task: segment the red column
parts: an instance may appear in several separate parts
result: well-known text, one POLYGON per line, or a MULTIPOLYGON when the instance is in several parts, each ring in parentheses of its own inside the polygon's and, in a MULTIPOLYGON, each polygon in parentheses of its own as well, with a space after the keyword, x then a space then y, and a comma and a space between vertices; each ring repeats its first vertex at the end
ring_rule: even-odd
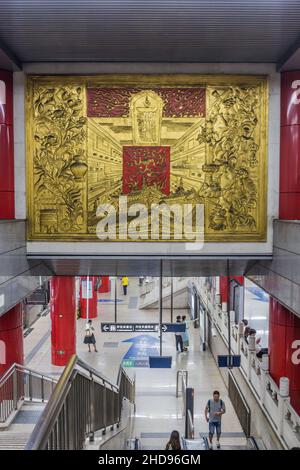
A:
POLYGON ((300 220, 300 71, 283 72, 281 76, 281 133, 280 156, 280 192, 279 215, 280 219, 293 220, 300 220))
POLYGON ((24 364, 24 350, 23 327, 23 304, 21 302, 0 317, 0 378, 13 363, 24 364))
POLYGON ((109 276, 101 276, 101 286, 99 288, 99 293, 105 293, 110 292, 110 281, 109 276))
POLYGON ((0 219, 14 219, 14 155, 13 148, 14 144, 13 139, 13 74, 10 72, 0 70, 0 219))
POLYGON ((81 318, 97 318, 97 299, 98 301, 96 286, 97 281, 97 277, 89 276, 89 282, 87 285, 87 277, 81 277, 80 286, 80 314, 81 318), (88 289, 86 288, 88 284, 88 289))
POLYGON ((286 340, 287 347, 286 352, 286 375, 290 381, 290 393, 291 403, 294 408, 300 416, 300 318, 295 315, 290 311, 287 319, 286 340))
POLYGON ((269 336, 268 341, 269 363, 269 368, 271 376, 279 386, 279 378, 285 376, 286 368, 286 309, 278 302, 274 299, 270 297, 269 310, 269 336))
POLYGON ((51 310, 52 330, 51 334, 52 348, 52 364, 60 366, 66 365, 71 356, 76 353, 76 313, 75 290, 75 278, 68 276, 57 276, 52 278, 50 283, 51 291, 51 310))
POLYGON ((279 386, 279 381, 280 377, 288 377, 290 382, 290 390, 291 404, 300 415, 300 318, 295 315, 274 299, 270 298, 269 331, 269 362, 270 374, 279 386))
POLYGON ((227 302, 228 302, 228 277, 226 276, 220 276, 220 291, 221 301, 222 303, 227 302))

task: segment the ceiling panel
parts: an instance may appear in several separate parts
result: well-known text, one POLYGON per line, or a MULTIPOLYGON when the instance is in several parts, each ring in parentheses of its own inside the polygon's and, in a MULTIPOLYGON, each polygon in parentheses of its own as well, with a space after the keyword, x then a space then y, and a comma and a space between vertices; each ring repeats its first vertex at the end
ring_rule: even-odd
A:
POLYGON ((278 62, 297 40, 299 35, 300 13, 300 0, 294 0, 155 0, 0 0, 1 13, 0 18, 0 37, 22 62, 43 61, 104 61, 204 62, 278 62))
MULTIPOLYGON (((126 274, 129 276, 159 276, 161 258, 153 256, 143 257, 110 256, 104 257, 94 256, 46 256, 32 255, 27 257, 30 263, 39 262, 41 267, 56 275, 105 275, 120 276, 126 274)), ((265 264, 271 263, 271 256, 253 257, 249 257, 235 256, 227 258, 224 256, 210 257, 166 257, 162 259, 163 270, 164 276, 215 276, 226 275, 227 271, 227 259, 229 262, 231 275, 244 275, 250 268, 254 274, 256 271, 255 266, 258 265, 259 259, 264 259, 265 264)))

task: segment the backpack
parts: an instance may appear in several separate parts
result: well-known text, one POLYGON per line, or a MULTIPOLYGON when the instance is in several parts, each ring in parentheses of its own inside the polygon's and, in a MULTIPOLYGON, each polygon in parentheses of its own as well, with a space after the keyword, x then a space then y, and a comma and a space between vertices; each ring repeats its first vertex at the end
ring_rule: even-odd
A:
MULTIPOLYGON (((224 403, 223 403, 222 399, 220 399, 220 403, 221 407, 224 411, 225 413, 225 408, 223 407, 224 403)), ((208 400, 207 406, 208 410, 209 413, 210 411, 210 404, 211 400, 208 400)))

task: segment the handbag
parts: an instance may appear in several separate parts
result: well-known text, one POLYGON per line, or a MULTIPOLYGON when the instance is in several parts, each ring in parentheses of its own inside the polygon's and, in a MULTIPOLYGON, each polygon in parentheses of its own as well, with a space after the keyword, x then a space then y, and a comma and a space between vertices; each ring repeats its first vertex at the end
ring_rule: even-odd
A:
POLYGON ((85 336, 87 337, 91 337, 93 333, 92 334, 92 330, 90 327, 86 329, 85 336))

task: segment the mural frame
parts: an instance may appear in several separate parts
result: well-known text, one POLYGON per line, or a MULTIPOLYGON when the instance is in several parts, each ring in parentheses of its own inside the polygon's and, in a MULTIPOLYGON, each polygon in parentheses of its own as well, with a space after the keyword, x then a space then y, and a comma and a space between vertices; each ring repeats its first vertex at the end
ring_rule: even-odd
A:
MULTIPOLYGON (((220 87, 256 85, 260 87, 261 98, 260 107, 261 131, 260 151, 264 154, 266 158, 261 158, 259 164, 259 192, 262 196, 259 202, 259 216, 257 220, 257 230, 255 234, 238 232, 228 233, 214 233, 213 236, 205 234, 205 243, 240 242, 265 242, 267 238, 268 162, 268 77, 264 75, 240 75, 190 74, 99 74, 95 75, 76 75, 72 76, 62 75, 27 75, 25 103, 26 137, 26 173, 27 237, 27 241, 86 242, 104 242, 89 233, 79 233, 65 234, 61 233, 37 234, 34 230, 34 217, 36 216, 33 204, 34 198, 33 177, 33 144, 34 140, 33 131, 33 110, 34 88, 38 84, 50 86, 74 86, 101 87, 105 86, 114 87, 132 87, 136 86, 147 89, 152 86, 193 87, 199 87, 216 86, 220 87)), ((127 243, 181 243, 177 240, 128 240, 121 240, 127 243)), ((86 96, 83 96, 83 107, 87 109, 86 96)), ((121 242, 117 240, 105 240, 106 243, 121 242)), ((85 142, 85 152, 87 150, 85 142)))

